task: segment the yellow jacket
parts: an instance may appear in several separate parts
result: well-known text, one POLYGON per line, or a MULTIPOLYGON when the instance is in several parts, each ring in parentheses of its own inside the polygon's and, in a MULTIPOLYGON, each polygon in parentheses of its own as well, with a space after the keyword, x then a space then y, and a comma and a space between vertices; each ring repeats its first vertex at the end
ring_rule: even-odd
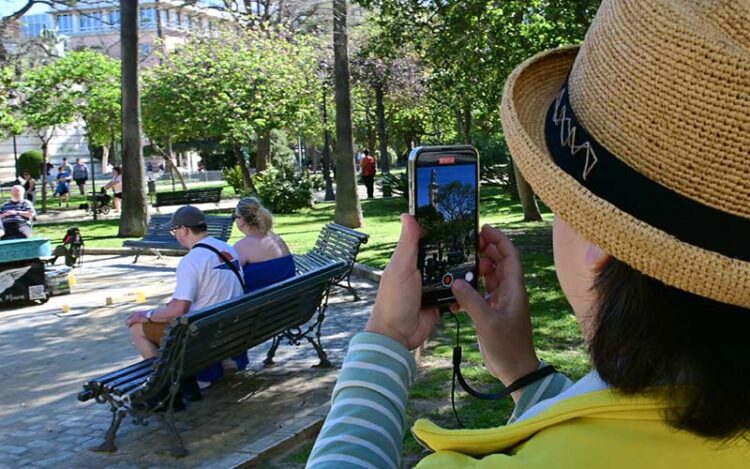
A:
POLYGON ((437 452, 421 460, 417 468, 542 468, 676 468, 750 468, 750 442, 740 439, 729 443, 707 440, 685 431, 676 430, 664 421, 665 404, 654 397, 640 396, 624 396, 609 389, 584 394, 560 401, 536 416, 505 426, 488 429, 468 430, 451 430, 443 429, 424 419, 418 420, 412 430, 416 438, 437 452))

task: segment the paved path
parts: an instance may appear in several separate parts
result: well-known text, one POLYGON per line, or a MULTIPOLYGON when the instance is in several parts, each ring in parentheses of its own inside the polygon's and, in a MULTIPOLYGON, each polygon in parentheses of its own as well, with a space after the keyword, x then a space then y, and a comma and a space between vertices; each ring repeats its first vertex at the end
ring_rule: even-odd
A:
POLYGON ((87 257, 82 268, 76 269, 77 284, 72 295, 52 297, 47 304, 17 309, 0 309, 0 468, 28 466, 43 467, 229 467, 247 460, 278 440, 290 436, 319 420, 324 413, 349 340, 354 333, 363 329, 375 293, 374 284, 362 281, 355 282, 364 300, 355 303, 340 289, 335 290, 323 329, 323 344, 337 368, 326 370, 310 368, 318 361, 312 347, 282 345, 276 357, 277 365, 267 370, 259 366, 266 347, 251 351, 251 370, 233 375, 205 392, 203 401, 191 405, 188 411, 177 414, 177 423, 190 453, 186 459, 176 460, 169 456, 166 432, 157 420, 146 427, 137 427, 126 418, 117 437, 119 452, 112 454, 92 453, 88 449, 100 442, 109 424, 110 413, 105 405, 78 402, 75 397, 84 381, 137 360, 124 325, 125 319, 130 312, 168 299, 173 286, 176 258, 152 259, 134 267, 126 257, 87 257), (135 305, 134 293, 140 290, 146 294, 148 305, 135 305), (107 308, 104 301, 109 295, 117 303, 107 308), (64 303, 70 307, 70 313, 62 313, 64 303))

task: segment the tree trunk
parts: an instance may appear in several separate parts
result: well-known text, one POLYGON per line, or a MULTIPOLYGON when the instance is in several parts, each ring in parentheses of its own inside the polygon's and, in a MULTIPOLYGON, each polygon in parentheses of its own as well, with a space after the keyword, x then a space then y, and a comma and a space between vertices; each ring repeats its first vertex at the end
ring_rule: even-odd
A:
POLYGON ((257 147, 256 166, 256 170, 259 174, 269 168, 271 143, 271 130, 261 130, 257 147))
POLYGON ((542 221, 541 213, 540 213, 538 205, 531 187, 521 174, 516 165, 514 165, 513 168, 519 195, 522 205, 524 213, 524 221, 542 221))
POLYGON ((174 161, 172 145, 171 137, 167 142, 167 152, 162 155, 167 163, 169 168, 172 175, 176 174, 179 180, 182 187, 183 191, 187 191, 187 187, 184 178, 174 161))
POLYGON ((511 201, 520 201, 519 193, 515 175, 516 175, 515 169, 515 165, 512 158, 508 154, 508 167, 509 189, 510 197, 511 201))
POLYGON ((334 18, 333 25, 335 101, 336 105, 336 145, 335 149, 336 165, 336 198, 335 221, 340 224, 353 228, 361 227, 363 223, 361 208, 356 186, 352 126, 352 108, 351 101, 347 27, 347 0, 333 0, 333 12, 334 18))
POLYGON ((110 150, 110 146, 109 145, 106 145, 102 146, 102 155, 100 164, 100 173, 105 174, 108 163, 110 150))
POLYGON ((118 237, 140 237, 145 234, 148 221, 148 212, 146 192, 144 182, 144 167, 142 151, 139 86, 138 81, 138 25, 137 21, 138 1, 120 0, 121 19, 122 85, 122 176, 123 187, 122 212, 120 219, 118 237))
POLYGON ((232 149, 236 159, 237 163, 240 168, 243 175, 243 180, 245 189, 249 190, 251 194, 256 194, 257 192, 255 188, 246 162, 239 143, 232 143, 232 149))
POLYGON ((387 148, 387 135, 384 104, 384 88, 382 84, 378 84, 375 88, 377 124, 380 147, 380 165, 383 173, 390 173, 390 163, 387 148))
POLYGON ((465 134, 464 139, 466 144, 473 144, 472 133, 472 128, 473 122, 472 117, 471 108, 469 104, 465 104, 463 112, 464 114, 463 123, 464 121, 465 134))
POLYGON ((371 152, 375 152, 377 145, 377 140, 376 129, 371 125, 370 114, 370 100, 368 96, 366 105, 365 114, 367 134, 367 147, 371 152))

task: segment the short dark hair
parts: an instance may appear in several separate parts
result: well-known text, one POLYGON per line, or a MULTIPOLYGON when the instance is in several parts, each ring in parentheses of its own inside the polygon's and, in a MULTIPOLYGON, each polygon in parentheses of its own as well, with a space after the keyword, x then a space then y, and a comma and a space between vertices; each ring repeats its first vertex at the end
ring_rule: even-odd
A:
POLYGON ((207 231, 207 227, 206 223, 201 225, 190 227, 186 227, 194 234, 200 234, 207 231))
POLYGON ((750 313, 748 309, 721 303, 677 289, 645 275, 616 259, 612 259, 597 275, 594 287, 597 296, 595 332, 590 347, 593 364, 603 380, 625 394, 643 394, 659 387, 667 392, 663 397, 668 402, 667 421, 673 426, 711 439, 729 439, 748 436, 750 428, 750 313))

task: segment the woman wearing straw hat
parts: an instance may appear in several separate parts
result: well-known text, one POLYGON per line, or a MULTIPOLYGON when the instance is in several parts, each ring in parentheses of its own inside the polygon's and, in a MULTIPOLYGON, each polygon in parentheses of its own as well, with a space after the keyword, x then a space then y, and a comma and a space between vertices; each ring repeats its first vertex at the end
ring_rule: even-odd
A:
MULTIPOLYGON (((434 453, 422 460, 419 467, 750 467, 750 362, 750 78, 750 5, 749 1, 604 0, 582 46, 551 50, 532 57, 517 68, 507 80, 501 109, 503 128, 514 160, 536 192, 554 210, 553 243, 556 272, 591 351, 593 371, 574 385, 559 373, 529 383, 523 379, 543 367, 533 349, 528 301, 518 253, 504 233, 486 225, 481 232, 482 270, 487 291, 484 297, 460 280, 453 284, 454 294, 475 325, 487 369, 507 386, 520 380, 528 384, 512 394, 517 406, 509 425, 483 430, 447 430, 420 419, 411 431, 434 453)), ((421 282, 416 266, 418 227, 413 219, 404 215, 400 242, 382 279, 367 331, 353 339, 334 392, 332 409, 308 461, 309 467, 398 467, 408 390, 417 369, 409 351, 425 341, 439 317, 435 310, 419 310, 421 282)))

